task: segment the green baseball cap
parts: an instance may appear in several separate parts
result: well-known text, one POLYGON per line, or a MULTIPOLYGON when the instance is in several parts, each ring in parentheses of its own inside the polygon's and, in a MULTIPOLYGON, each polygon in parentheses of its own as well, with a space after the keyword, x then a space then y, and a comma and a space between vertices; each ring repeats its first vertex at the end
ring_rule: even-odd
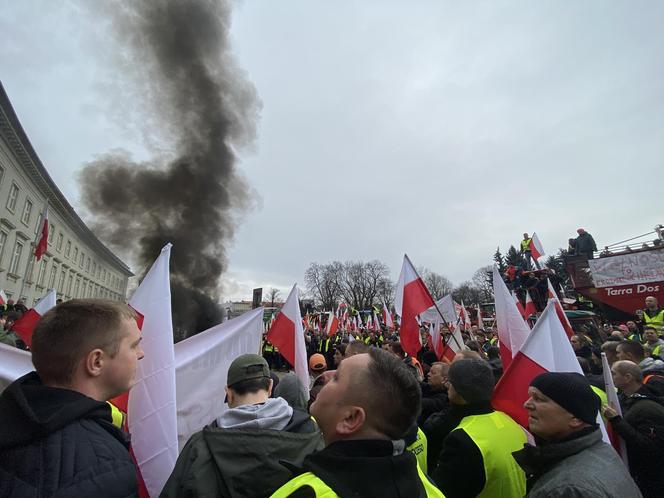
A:
POLYGON ((228 371, 227 380, 227 385, 231 386, 239 382, 246 380, 262 378, 270 378, 270 374, 269 367, 266 361, 262 356, 255 354, 245 354, 236 358, 231 364, 228 371))

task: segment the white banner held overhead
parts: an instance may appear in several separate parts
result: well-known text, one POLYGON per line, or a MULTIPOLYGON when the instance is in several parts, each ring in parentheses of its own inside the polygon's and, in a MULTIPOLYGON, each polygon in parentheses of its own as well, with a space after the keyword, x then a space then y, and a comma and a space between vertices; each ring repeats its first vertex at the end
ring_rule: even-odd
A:
POLYGON ((646 283, 664 280, 664 249, 658 249, 596 259, 588 261, 595 287, 600 288, 615 286, 646 283))
POLYGON ((263 308, 257 308, 238 317, 211 328, 176 344, 175 353, 178 430, 178 441, 180 450, 191 435, 220 416, 228 408, 224 401, 228 368, 234 359, 243 354, 260 352, 263 321, 263 308))
POLYGON ((30 353, 8 345, 0 343, 0 392, 15 380, 24 375, 34 370, 30 353))

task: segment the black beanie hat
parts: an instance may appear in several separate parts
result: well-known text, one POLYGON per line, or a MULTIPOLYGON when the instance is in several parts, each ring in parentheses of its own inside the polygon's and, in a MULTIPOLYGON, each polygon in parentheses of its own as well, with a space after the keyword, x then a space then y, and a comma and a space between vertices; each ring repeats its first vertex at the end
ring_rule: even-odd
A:
POLYGON ((600 405, 600 399, 591 388, 589 383, 585 376, 581 374, 573 372, 558 373, 550 372, 541 374, 533 379, 529 385, 536 388, 575 417, 591 425, 595 426, 600 405))
POLYGON ((493 393, 495 378, 490 366, 485 360, 472 358, 456 360, 451 364, 448 373, 448 378, 454 389, 467 403, 480 403, 490 401, 493 393))

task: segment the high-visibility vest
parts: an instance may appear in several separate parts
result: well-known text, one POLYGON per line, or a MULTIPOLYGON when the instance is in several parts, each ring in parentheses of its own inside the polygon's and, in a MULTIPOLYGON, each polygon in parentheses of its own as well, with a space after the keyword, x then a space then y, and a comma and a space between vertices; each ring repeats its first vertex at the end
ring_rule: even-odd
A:
POLYGON ((644 327, 650 326, 655 328, 658 333, 661 333, 664 329, 664 309, 660 309, 655 315, 656 316, 650 317, 644 309, 643 318, 644 327))
POLYGON ((125 413, 121 411, 121 410, 111 403, 107 401, 107 403, 111 410, 112 421, 113 425, 122 430, 124 430, 124 426, 126 415, 125 413))
MULTIPOLYGON (((290 496, 299 489, 305 486, 310 487, 314 491, 316 498, 339 498, 339 495, 323 481, 311 472, 307 472, 289 481, 273 493, 270 498, 286 498, 290 496)), ((422 471, 417 465, 418 474, 428 498, 445 498, 444 494, 429 481, 422 471)))
POLYGON ((524 430, 505 413, 497 411, 486 414, 472 415, 463 418, 455 430, 463 429, 477 446, 482 456, 485 474, 485 486, 477 496, 482 498, 486 498, 499 496, 503 497, 520 497, 526 495, 526 479, 524 471, 518 465, 512 456, 513 452, 522 449, 527 440, 524 430))
POLYGON ((329 337, 326 338, 321 340, 319 344, 319 352, 323 353, 323 354, 328 352, 329 351, 330 343, 331 341, 329 337), (325 345, 325 347, 322 346, 325 345))
POLYGON ((424 473, 428 473, 427 466, 427 449, 428 445, 427 438, 423 431, 418 427, 416 438, 416 440, 407 447, 406 450, 411 452, 416 457, 418 465, 424 473))
POLYGON ((653 349, 651 353, 651 356, 657 356, 661 357, 662 349, 662 344, 657 344, 653 349))
POLYGON ((521 252, 531 251, 530 250, 530 243, 532 239, 530 238, 526 239, 522 239, 520 247, 521 247, 521 252))

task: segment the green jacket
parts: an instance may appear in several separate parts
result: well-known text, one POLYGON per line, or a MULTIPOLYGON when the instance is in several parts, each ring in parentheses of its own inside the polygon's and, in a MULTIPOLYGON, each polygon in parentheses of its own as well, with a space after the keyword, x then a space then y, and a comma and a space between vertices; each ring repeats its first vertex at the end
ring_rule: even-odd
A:
POLYGON ((280 462, 284 461, 297 466, 301 465, 305 456, 324 446, 320 431, 308 414, 296 410, 288 426, 283 430, 261 429, 226 429, 210 425, 192 436, 180 454, 173 471, 159 497, 202 497, 267 497, 293 477, 290 470, 280 462))
POLYGON ((13 332, 0 329, 0 343, 6 344, 15 347, 17 346, 16 337, 16 336, 13 332))

